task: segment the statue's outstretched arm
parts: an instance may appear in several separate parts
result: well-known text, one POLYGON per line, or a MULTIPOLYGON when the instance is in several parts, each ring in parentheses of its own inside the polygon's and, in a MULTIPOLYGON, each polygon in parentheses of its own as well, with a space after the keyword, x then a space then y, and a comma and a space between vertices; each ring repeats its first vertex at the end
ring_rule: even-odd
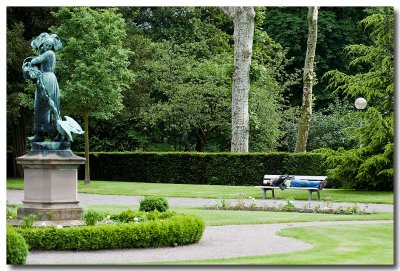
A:
POLYGON ((51 58, 51 53, 50 51, 46 51, 46 52, 42 54, 39 56, 35 57, 31 60, 31 64, 37 64, 42 62, 51 58))

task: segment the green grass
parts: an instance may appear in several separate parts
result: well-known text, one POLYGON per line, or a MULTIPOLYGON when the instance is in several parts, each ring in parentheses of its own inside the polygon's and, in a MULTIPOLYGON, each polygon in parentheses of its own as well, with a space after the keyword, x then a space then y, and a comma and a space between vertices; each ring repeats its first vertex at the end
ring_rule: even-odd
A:
MULTIPOLYGON (((222 197, 229 198, 236 198, 240 195, 247 197, 262 198, 262 190, 252 186, 234 186, 212 185, 195 185, 181 184, 149 183, 124 182, 108 181, 91 181, 91 185, 84 185, 82 181, 78 181, 78 191, 81 193, 117 195, 142 196, 149 195, 155 196, 176 197, 201 198, 212 198, 217 199, 222 197)), ((393 204, 394 201, 393 192, 379 192, 361 191, 338 189, 327 189, 321 192, 321 200, 328 199, 335 202, 379 203, 393 204)), ((291 198, 297 200, 307 200, 308 192, 304 191, 290 190, 281 191, 276 189, 275 193, 276 199, 286 199, 291 198)), ((7 189, 23 189, 23 179, 7 179, 7 189)))
MULTIPOLYGON (((280 223, 303 222, 328 221, 346 221, 385 220, 393 220, 393 213, 385 212, 366 215, 345 215, 323 214, 310 213, 278 212, 254 211, 213 210, 208 210, 197 207, 190 207, 174 206, 169 209, 181 213, 188 213, 196 215, 203 219, 208 226, 232 225, 239 224, 263 224, 280 223)), ((128 209, 138 210, 138 206, 130 205, 83 205, 83 209, 92 209, 97 211, 106 212, 113 214, 119 213, 128 209)))
POLYGON ((382 224, 380 225, 359 225, 331 226, 305 227, 287 228, 280 231, 280 235, 297 239, 312 244, 313 248, 303 251, 280 254, 257 256, 191 261, 179 261, 156 263, 159 264, 201 264, 209 265, 213 264, 234 265, 339 265, 394 265, 394 243, 393 224, 382 224))

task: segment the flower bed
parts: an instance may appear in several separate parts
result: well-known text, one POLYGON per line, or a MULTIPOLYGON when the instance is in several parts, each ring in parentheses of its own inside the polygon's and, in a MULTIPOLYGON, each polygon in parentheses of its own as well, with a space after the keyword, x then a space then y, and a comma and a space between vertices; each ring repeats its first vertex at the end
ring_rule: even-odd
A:
POLYGON ((313 207, 309 204, 304 204, 303 208, 296 207, 293 200, 289 200, 285 203, 281 203, 277 205, 271 206, 261 206, 257 205, 254 198, 250 197, 251 201, 248 205, 241 196, 235 205, 229 205, 226 199, 222 199, 218 202, 213 205, 204 207, 205 209, 224 210, 232 210, 255 211, 287 212, 314 213, 337 214, 371 214, 372 212, 368 210, 368 206, 367 204, 363 210, 356 204, 349 206, 345 207, 341 206, 334 208, 330 202, 326 202, 323 204, 319 204, 313 207))

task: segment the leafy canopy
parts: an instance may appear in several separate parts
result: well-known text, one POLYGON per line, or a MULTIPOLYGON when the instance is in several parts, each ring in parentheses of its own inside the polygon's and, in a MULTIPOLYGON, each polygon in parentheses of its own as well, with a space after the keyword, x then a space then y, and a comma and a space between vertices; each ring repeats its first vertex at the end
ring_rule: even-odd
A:
POLYGON ((133 73, 128 69, 130 50, 123 48, 126 37, 126 25, 121 15, 117 13, 117 9, 112 8, 104 9, 93 9, 86 7, 65 7, 60 9, 54 14, 60 23, 59 27, 51 27, 52 32, 58 34, 63 43, 63 48, 59 54, 59 62, 58 66, 61 82, 63 106, 71 111, 86 112, 97 118, 106 119, 123 109, 121 92, 123 88, 128 88, 133 79, 133 73))

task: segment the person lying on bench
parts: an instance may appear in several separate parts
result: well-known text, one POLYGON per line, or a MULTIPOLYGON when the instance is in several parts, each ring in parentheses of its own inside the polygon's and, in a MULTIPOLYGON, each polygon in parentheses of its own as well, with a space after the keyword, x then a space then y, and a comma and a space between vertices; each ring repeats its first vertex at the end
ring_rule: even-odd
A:
POLYGON ((286 188, 287 187, 304 187, 317 188, 321 190, 326 186, 327 182, 327 180, 320 181, 300 180, 296 179, 292 179, 288 176, 285 176, 284 180, 280 183, 276 180, 281 180, 284 176, 285 175, 281 176, 280 177, 280 178, 273 180, 269 180, 265 183, 268 185, 274 186, 278 186, 282 190, 286 188))

